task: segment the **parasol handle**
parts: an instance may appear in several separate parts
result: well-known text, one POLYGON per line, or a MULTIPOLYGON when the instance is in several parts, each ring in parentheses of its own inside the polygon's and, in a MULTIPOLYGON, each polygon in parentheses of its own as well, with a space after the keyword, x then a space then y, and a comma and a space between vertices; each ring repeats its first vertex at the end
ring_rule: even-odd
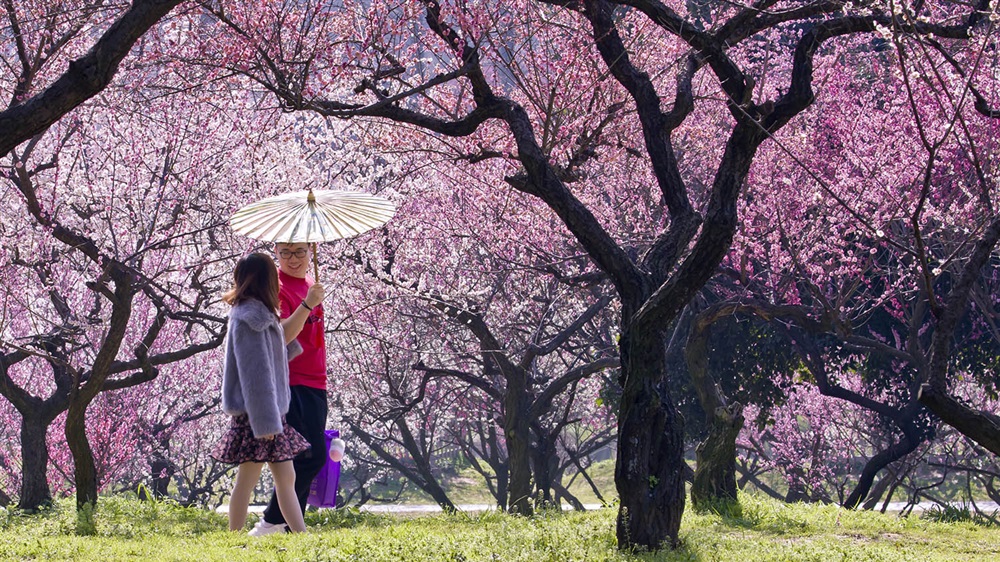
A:
POLYGON ((318 262, 317 255, 318 245, 315 243, 313 243, 312 248, 312 259, 314 267, 314 282, 319 282, 318 271, 318 262))

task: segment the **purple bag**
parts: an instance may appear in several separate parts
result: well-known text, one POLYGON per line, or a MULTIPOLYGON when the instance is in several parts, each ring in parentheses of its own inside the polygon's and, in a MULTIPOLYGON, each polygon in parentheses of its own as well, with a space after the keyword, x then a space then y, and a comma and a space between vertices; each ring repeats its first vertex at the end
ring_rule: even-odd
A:
POLYGON ((307 500, 307 504, 318 507, 325 507, 332 508, 337 506, 337 495, 340 472, 340 462, 331 461, 329 455, 331 441, 339 436, 339 430, 325 430, 326 452, 325 456, 326 462, 312 482, 307 500))

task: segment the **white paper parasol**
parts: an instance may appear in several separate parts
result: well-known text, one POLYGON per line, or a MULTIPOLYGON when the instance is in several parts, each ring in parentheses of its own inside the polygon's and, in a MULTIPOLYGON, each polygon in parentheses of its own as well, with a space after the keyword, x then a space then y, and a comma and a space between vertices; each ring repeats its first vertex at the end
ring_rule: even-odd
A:
MULTIPOLYGON (((393 203, 383 198, 359 192, 353 192, 309 189, 280 195, 263 199, 239 209, 230 219, 230 224, 234 231, 257 240, 279 243, 317 243, 352 237, 382 225, 392 218, 396 209, 393 203)), ((314 250, 313 255, 314 267, 318 279, 318 267, 314 250)))

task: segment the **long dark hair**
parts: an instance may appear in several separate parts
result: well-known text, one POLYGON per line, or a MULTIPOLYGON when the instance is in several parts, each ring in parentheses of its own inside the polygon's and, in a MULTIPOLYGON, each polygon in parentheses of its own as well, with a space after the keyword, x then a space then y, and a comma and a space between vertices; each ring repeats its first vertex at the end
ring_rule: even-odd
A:
POLYGON ((273 260, 269 255, 262 253, 253 253, 239 260, 234 271, 234 287, 222 297, 223 301, 233 306, 249 299, 255 299, 262 302, 277 314, 280 306, 279 299, 279 281, 277 268, 273 260))

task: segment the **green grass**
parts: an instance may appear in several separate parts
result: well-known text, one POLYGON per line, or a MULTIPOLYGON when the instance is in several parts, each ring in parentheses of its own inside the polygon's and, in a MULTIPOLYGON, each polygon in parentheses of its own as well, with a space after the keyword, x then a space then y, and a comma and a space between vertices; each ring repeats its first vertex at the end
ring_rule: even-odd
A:
MULTIPOLYGON (((456 475, 442 479, 442 486, 455 504, 484 504, 491 505, 496 503, 495 499, 489 492, 482 476, 471 468, 465 468, 456 475)), ((612 501, 617 495, 614 484, 614 460, 596 462, 587 472, 597 485, 606 501, 612 501)), ((563 479, 563 484, 567 486, 572 494, 585 504, 599 504, 600 502, 585 479, 579 475, 574 478, 570 476, 563 479)), ((424 494, 424 501, 411 503, 433 503, 429 496, 424 494)))
MULTIPOLYGON (((465 468, 454 475, 442 476, 440 483, 454 504, 483 504, 492 505, 496 503, 495 499, 490 493, 482 476, 471 468, 465 468)), ((407 483, 395 503, 408 504, 414 505, 435 503, 431 496, 412 483, 407 483)), ((381 482, 372 482, 368 484, 368 491, 376 498, 396 498, 404 480, 400 479, 381 482)), ((353 482, 347 482, 341 489, 355 485, 353 482)), ((374 504, 380 503, 374 500, 374 504)))
MULTIPOLYGON (((586 470, 588 474, 597 486, 605 500, 611 503, 617 496, 614 481, 615 460, 610 459, 595 463, 586 470)), ((578 474, 575 478, 567 477, 562 484, 568 485, 568 490, 584 504, 597 504, 601 503, 586 480, 578 474)))
POLYGON ((834 506, 787 505, 766 498, 744 495, 738 515, 697 514, 689 509, 684 515, 680 549, 655 553, 628 554, 617 551, 614 529, 615 509, 605 509, 584 513, 544 512, 530 519, 493 512, 473 515, 402 517, 358 513, 348 510, 308 512, 309 533, 252 538, 240 533, 228 533, 223 515, 197 509, 179 507, 168 502, 145 502, 118 496, 100 500, 94 536, 81 537, 74 534, 76 515, 71 501, 59 501, 53 509, 31 515, 0 511, 0 560, 186 560, 209 561, 221 560, 414 561, 736 561, 983 561, 1000 559, 1000 529, 965 522, 944 523, 913 517, 904 519, 872 512, 849 512, 834 506))
MULTIPOLYGON (((479 504, 494 505, 496 501, 489 491, 482 476, 469 466, 452 475, 443 476, 440 481, 449 498, 456 504, 479 504)), ((588 469, 588 473, 597 485, 606 501, 613 501, 617 494, 614 483, 615 460, 606 460, 595 463, 588 469)), ((582 476, 564 478, 563 484, 584 504, 601 504, 592 489, 582 476)), ((431 497, 414 485, 407 484, 397 503, 410 504, 431 504, 435 503, 431 497)), ((394 497, 401 485, 400 481, 394 480, 383 483, 369 483, 369 491, 376 497, 394 497)))

